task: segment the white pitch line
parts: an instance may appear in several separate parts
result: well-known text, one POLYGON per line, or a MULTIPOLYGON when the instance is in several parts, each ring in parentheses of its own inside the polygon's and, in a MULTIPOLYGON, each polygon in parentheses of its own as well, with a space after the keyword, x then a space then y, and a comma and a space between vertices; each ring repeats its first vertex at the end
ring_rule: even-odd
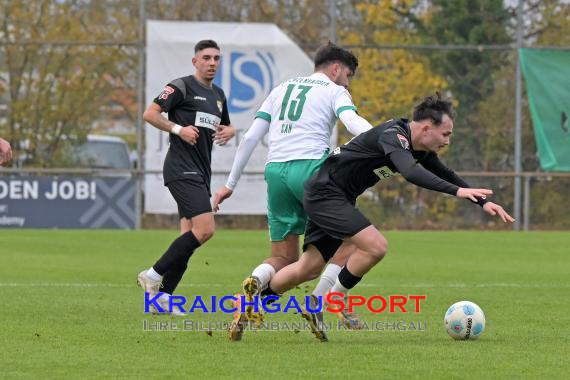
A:
MULTIPOLYGON (((468 284, 457 283, 451 284, 429 284, 425 283, 411 284, 374 284, 367 283, 357 285, 357 287, 392 288, 512 288, 545 289, 563 289, 570 288, 570 284, 530 284, 508 283, 490 283, 468 284)), ((106 283, 13 283, 0 283, 0 288, 21 287, 47 287, 94 288, 135 288, 136 284, 106 283)), ((189 288, 222 287, 231 287, 236 284, 202 283, 194 284, 180 284, 179 287, 189 288)))

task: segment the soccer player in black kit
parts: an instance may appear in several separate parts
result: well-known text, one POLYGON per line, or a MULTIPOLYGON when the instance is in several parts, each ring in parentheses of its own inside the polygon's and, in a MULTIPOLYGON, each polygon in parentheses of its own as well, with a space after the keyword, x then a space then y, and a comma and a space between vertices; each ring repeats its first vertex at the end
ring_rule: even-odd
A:
MULTIPOLYGON (((514 222, 513 218, 499 205, 487 200, 493 190, 470 188, 467 183, 439 160, 437 152, 448 144, 452 133, 454 112, 451 103, 437 94, 426 98, 414 107, 412 121, 405 119, 390 120, 354 138, 346 144, 335 149, 318 171, 305 184, 304 207, 309 217, 305 233, 304 253, 299 261, 284 268, 275 275, 270 284, 271 290, 278 295, 304 282, 316 278, 326 263, 342 245, 354 245, 356 248, 341 271, 331 291, 345 294, 357 284, 367 272, 385 256, 388 246, 387 240, 355 206, 356 198, 379 181, 384 181, 399 173, 408 181, 420 187, 467 199, 479 205, 490 215, 497 215, 505 222, 514 222)), ((327 340, 326 333, 318 328, 318 322, 322 322, 323 313, 306 313, 302 315, 311 322, 312 331, 322 342, 327 340)), ((311 298, 312 309, 318 304, 318 299, 311 298)))
POLYGON ((231 126, 225 94, 222 89, 212 83, 220 63, 220 49, 214 40, 202 40, 195 45, 195 55, 191 60, 196 69, 195 74, 173 80, 162 91, 144 113, 144 120, 160 130, 170 133, 170 146, 164 162, 163 174, 165 183, 177 204, 180 221, 180 236, 174 240, 168 249, 152 267, 141 272, 137 278, 137 283, 153 298, 159 291, 166 293, 157 301, 168 312, 168 298, 176 288, 186 269, 190 257, 197 248, 211 238, 216 228, 210 202, 211 154, 213 142, 223 145, 235 135, 235 129, 231 126), (168 119, 161 115, 162 111, 168 113, 168 119))

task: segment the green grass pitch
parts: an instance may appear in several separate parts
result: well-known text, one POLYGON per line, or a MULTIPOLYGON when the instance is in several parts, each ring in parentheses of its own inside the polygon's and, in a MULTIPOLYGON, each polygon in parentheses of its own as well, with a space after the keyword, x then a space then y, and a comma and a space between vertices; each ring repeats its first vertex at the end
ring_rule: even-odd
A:
MULTIPOLYGON (((173 317, 143 315, 143 292, 134 284, 137 273, 154 262, 177 234, 173 231, 126 231, 0 230, 0 378, 202 378, 339 378, 416 378, 420 379, 487 378, 567 378, 570 367, 570 232, 386 232, 390 247, 387 257, 364 278, 352 294, 373 295, 427 294, 419 314, 374 314, 359 308, 365 322, 423 322, 427 331, 330 331, 328 344, 319 343, 309 332, 279 331, 246 332, 241 342, 228 342, 226 332, 143 331, 143 321, 180 321, 173 317), (470 300, 480 305, 488 317, 486 331, 478 341, 454 341, 443 331, 443 316, 448 306, 459 300, 470 300)), ((270 252, 266 231, 218 231, 212 240, 196 252, 178 292, 186 297, 235 294, 239 289, 242 279, 270 252)), ((225 313, 205 314, 199 312, 186 318, 206 322, 230 321, 225 313)), ((300 320, 298 315, 278 313, 268 317, 268 321, 291 322, 300 320)), ((303 295, 314 287, 315 282, 295 290, 290 294, 303 295)), ((335 315, 326 314, 326 321, 336 321, 335 315)))

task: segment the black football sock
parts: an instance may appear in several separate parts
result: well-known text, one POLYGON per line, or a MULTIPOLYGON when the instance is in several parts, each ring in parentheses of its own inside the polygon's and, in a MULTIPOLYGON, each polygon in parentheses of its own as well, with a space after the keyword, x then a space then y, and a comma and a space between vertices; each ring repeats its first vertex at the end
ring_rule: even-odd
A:
POLYGON ((161 275, 163 275, 167 272, 173 270, 179 270, 186 267, 189 259, 196 248, 198 248, 201 244, 192 232, 193 231, 188 231, 174 240, 168 249, 158 261, 153 266, 154 270, 161 275))
POLYGON ((163 277, 160 289, 160 291, 168 294, 172 294, 178 285, 182 278, 187 268, 187 264, 182 267, 176 268, 166 272, 163 277))
MULTIPOLYGON (((267 287, 263 290, 262 290, 260 294, 262 298, 264 298, 268 296, 273 296, 280 297, 283 295, 277 293, 271 289, 270 282, 267 287)), ((272 298, 273 299, 268 300, 267 303, 268 305, 274 303, 272 302, 276 302, 276 300, 272 298)))
POLYGON ((351 289, 355 287, 362 278, 354 275, 348 270, 347 266, 344 266, 338 276, 338 279, 340 283, 343 287, 347 289, 351 289))

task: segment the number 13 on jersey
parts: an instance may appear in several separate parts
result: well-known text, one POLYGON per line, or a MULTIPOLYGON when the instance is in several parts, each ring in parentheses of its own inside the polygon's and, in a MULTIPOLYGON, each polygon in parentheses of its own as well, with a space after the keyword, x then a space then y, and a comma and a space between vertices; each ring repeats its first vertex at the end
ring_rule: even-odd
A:
POLYGON ((279 116, 279 120, 285 120, 285 116, 287 112, 287 119, 290 121, 296 121, 300 119, 306 99, 307 92, 313 87, 311 86, 303 85, 289 84, 286 91, 282 101, 281 107, 281 111, 279 116), (297 96, 292 97, 294 92, 297 96))

